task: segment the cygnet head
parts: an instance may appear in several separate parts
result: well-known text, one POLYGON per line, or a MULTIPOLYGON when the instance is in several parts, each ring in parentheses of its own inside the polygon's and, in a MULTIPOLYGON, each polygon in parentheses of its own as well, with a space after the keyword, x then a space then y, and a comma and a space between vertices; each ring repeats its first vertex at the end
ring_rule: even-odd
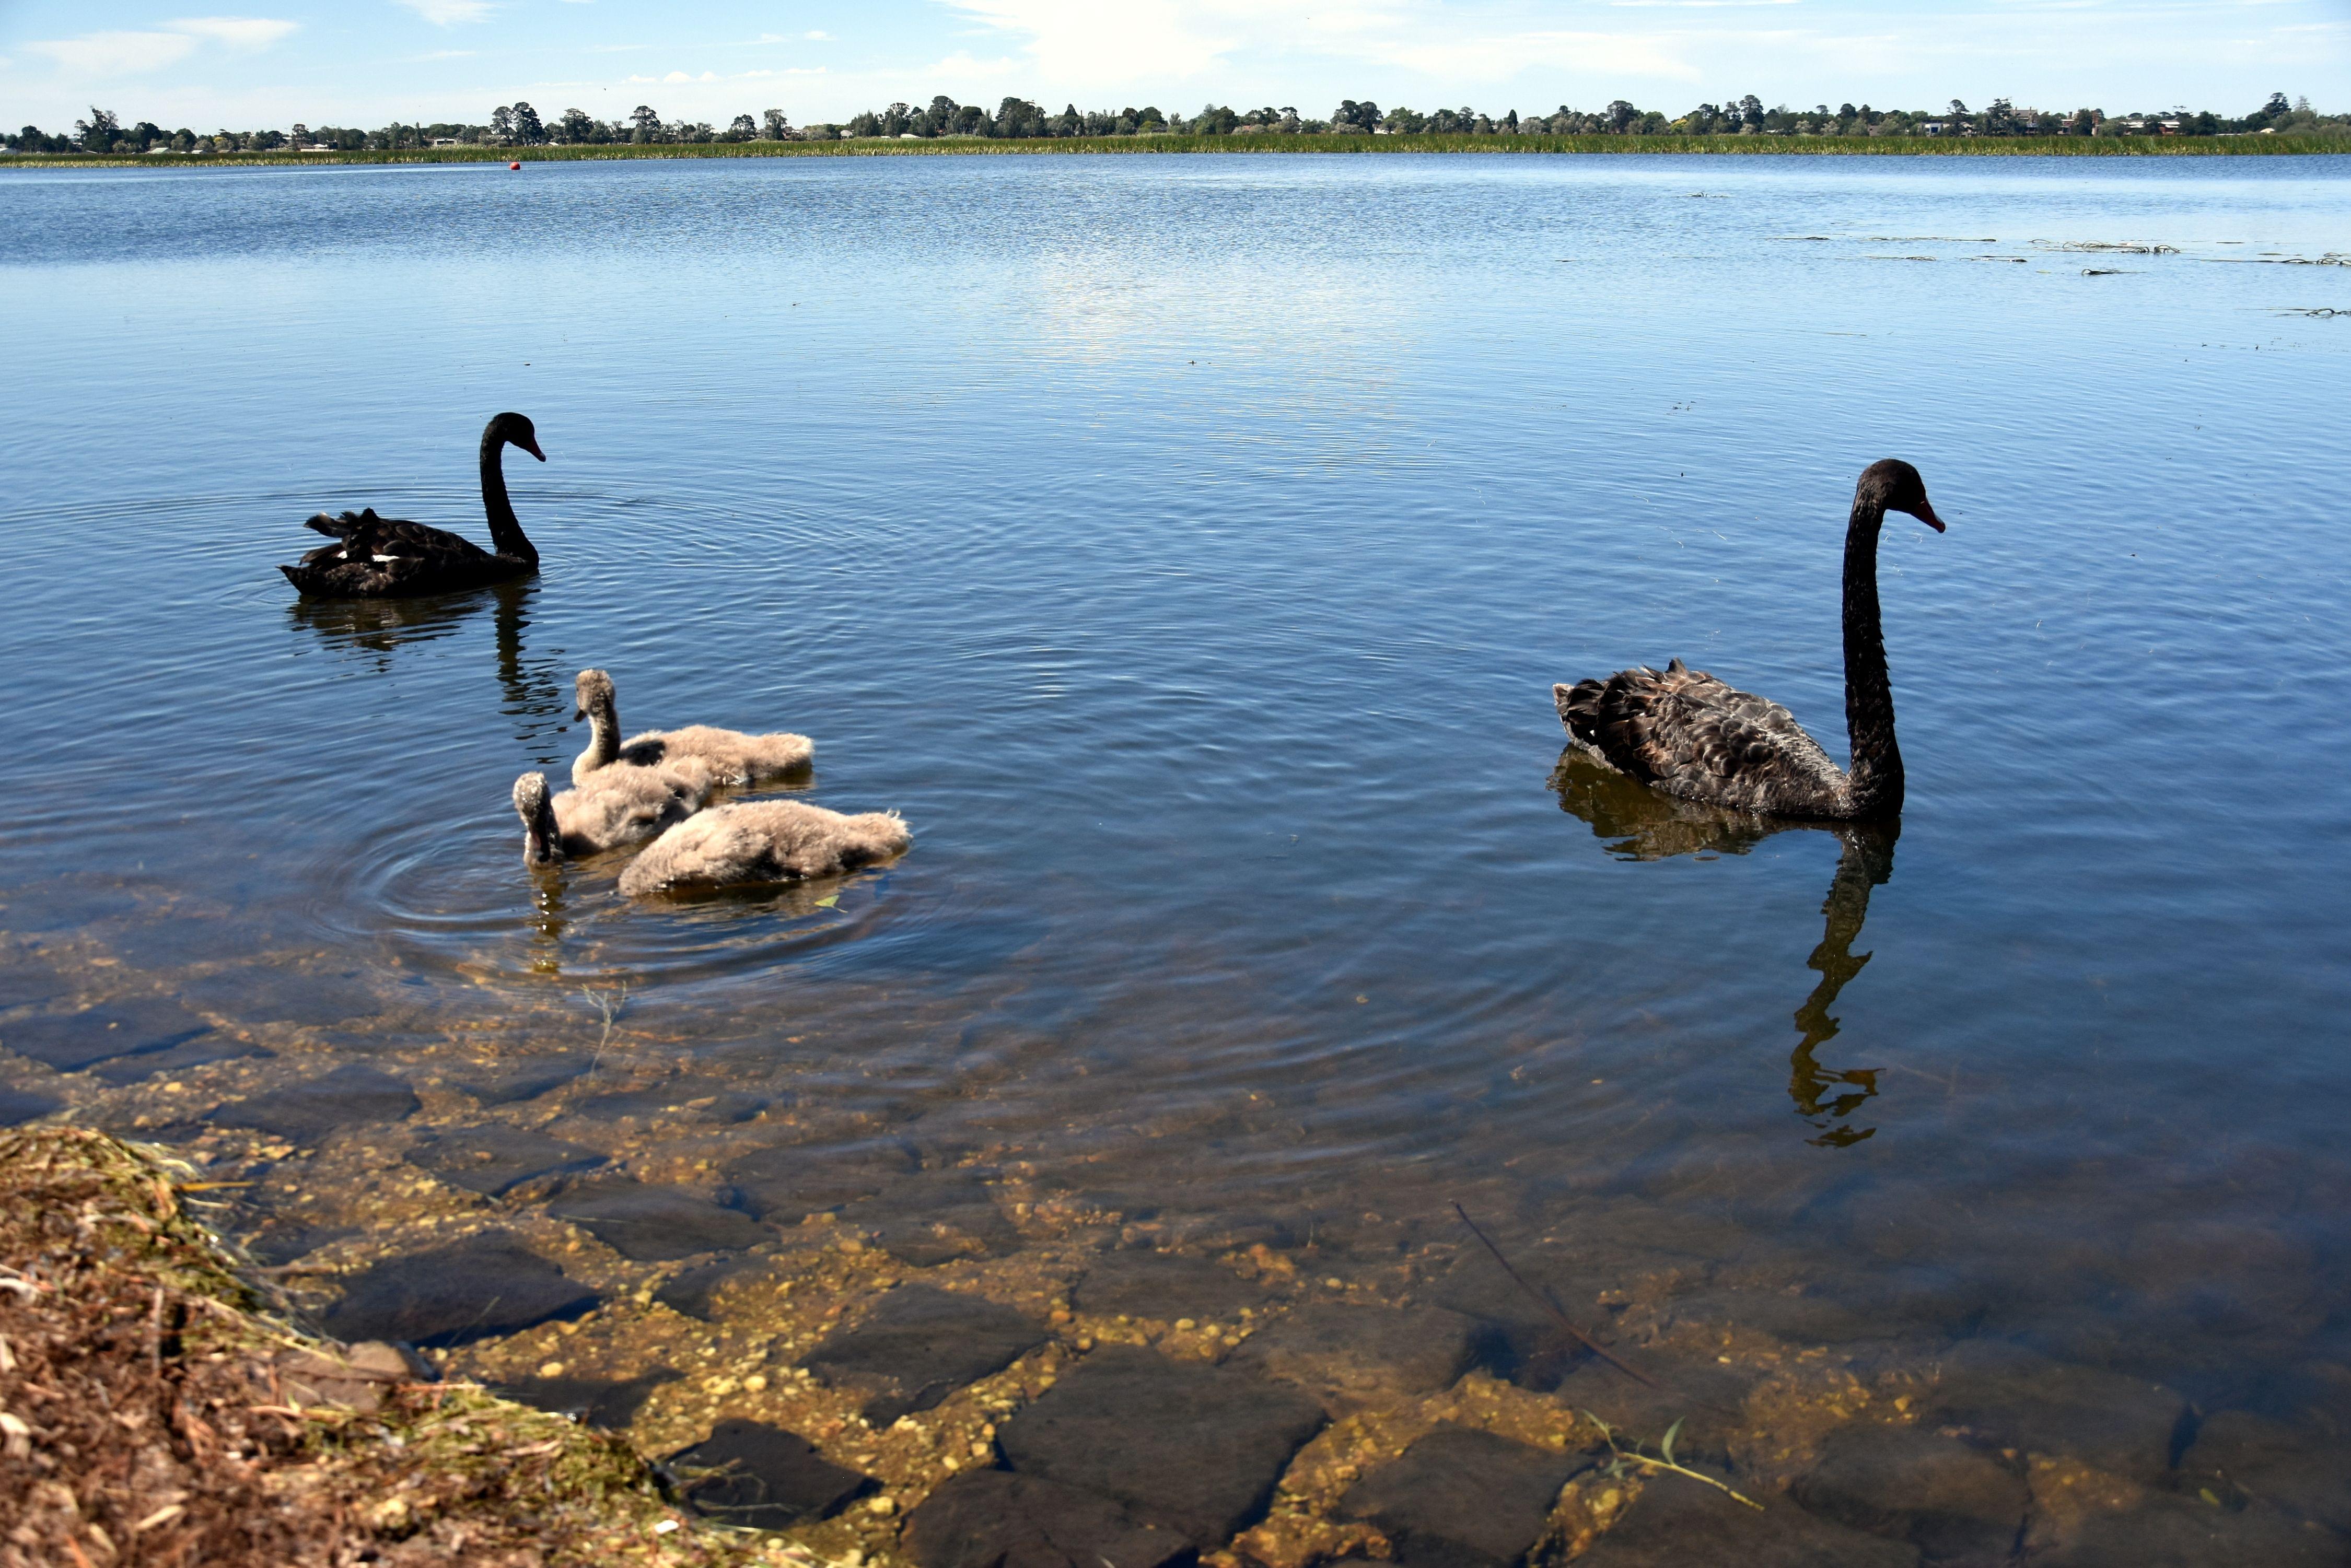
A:
POLYGON ((575 682, 576 710, 574 716, 575 721, 586 718, 600 709, 609 715, 615 706, 615 689, 610 675, 602 670, 592 668, 580 672, 575 682))
POLYGON ((558 858, 558 835, 547 777, 541 772, 528 772, 517 778, 513 789, 513 802, 526 828, 526 862, 533 865, 549 864, 558 858))
POLYGON ((1877 461, 1864 471, 1856 488, 1856 501, 1874 501, 1886 510, 1903 511, 1919 519, 1939 533, 1945 531, 1945 524, 1937 517, 1928 500, 1922 478, 1914 466, 1901 460, 1889 458, 1877 461))

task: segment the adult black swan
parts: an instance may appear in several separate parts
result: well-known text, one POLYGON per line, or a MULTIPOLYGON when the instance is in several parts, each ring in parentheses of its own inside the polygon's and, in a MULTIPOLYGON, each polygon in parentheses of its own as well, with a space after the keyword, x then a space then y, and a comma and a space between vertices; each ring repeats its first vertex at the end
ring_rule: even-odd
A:
POLYGON ((298 564, 279 568, 304 596, 325 598, 399 598, 460 591, 528 575, 538 570, 538 553, 521 529, 508 497, 502 469, 503 448, 511 444, 544 462, 531 421, 519 413, 501 413, 489 421, 481 438, 479 464, 483 499, 495 551, 487 551, 458 535, 410 521, 381 517, 373 509, 311 517, 306 526, 338 541, 306 554, 298 564))
POLYGON ((1859 478, 1850 517, 1844 557, 1843 620, 1851 772, 1840 770, 1783 706, 1740 691, 1675 659, 1663 673, 1645 666, 1553 689, 1556 707, 1572 737, 1595 759, 1667 794, 1746 811, 1823 820, 1880 820, 1898 815, 1905 793, 1876 588, 1876 550, 1886 512, 1904 511, 1942 532, 1916 468, 1888 458, 1869 465, 1859 478))

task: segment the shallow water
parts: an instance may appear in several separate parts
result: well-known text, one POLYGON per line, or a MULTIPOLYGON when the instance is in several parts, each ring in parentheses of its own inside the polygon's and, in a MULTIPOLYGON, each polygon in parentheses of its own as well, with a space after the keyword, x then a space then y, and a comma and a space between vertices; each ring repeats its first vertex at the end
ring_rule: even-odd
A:
POLYGON ((1096 1197, 1178 1247, 1265 1239, 1343 1260, 1458 1241, 1457 1197, 1517 1247, 1554 1243, 1585 1299, 1660 1258, 1754 1269, 1835 1308, 1847 1338, 2000 1339, 2282 1415, 2351 1378, 2347 824, 2341 403, 2351 303, 2351 160, 1144 158, 840 160, 8 175, 0 315, 18 395, 4 429, 15 806, 0 836, 9 1031, 89 1003, 171 996, 226 1039, 275 1052, 129 1082, 0 1058, 18 1099, 194 1137, 224 1098, 361 1059, 430 1088, 419 1124, 569 1116, 609 1077, 729 1089, 771 1106, 706 1148, 906 1138, 932 1163, 1018 1159, 1039 1192, 1096 1197), (1549 684, 1676 655, 1783 702, 1841 754, 1836 568, 1853 476, 1883 455, 1916 462, 1950 532, 1888 525, 1883 585, 1910 795, 1897 845, 1849 853, 1828 833, 1677 834, 1602 780, 1562 779, 1549 684), (618 898, 618 858, 533 876, 507 791, 577 750, 570 675, 611 668, 626 724, 798 728, 819 741, 807 799, 906 814, 914 851, 841 883, 659 907, 618 898), (483 418, 528 412, 550 460, 507 469, 546 571, 517 589, 403 606, 305 606, 278 577, 313 509, 364 505, 482 535, 470 459, 483 418), (489 1111, 459 1092, 486 1060, 593 1075, 489 1111))

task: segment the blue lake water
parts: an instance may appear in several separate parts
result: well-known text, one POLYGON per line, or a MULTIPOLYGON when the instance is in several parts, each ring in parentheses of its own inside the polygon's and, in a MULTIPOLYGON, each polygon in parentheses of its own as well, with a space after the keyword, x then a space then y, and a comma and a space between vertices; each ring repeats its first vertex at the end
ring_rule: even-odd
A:
MULTIPOLYGON (((579 1082, 499 1108, 463 1087, 486 1061, 731 1087, 778 1106, 739 1136, 845 1147, 883 1134, 1113 1209, 1178 1250, 1269 1236, 1338 1270, 1458 1248, 1458 1198, 1583 1305, 1658 1271, 1816 1304, 1789 1343, 2004 1342, 2290 1420, 2351 1420, 2351 936, 2343 411, 2351 310, 2351 161, 1393 157, 832 159, 478 167, 11 173, 0 178, 0 325, 14 395, 0 434, 13 759, 0 886, 10 1030, 90 1005, 169 998, 255 1055, 140 1078, 0 1055, 16 1103, 197 1141, 218 1103, 360 1059, 431 1091, 402 1127, 356 1129, 381 1164, 428 1124, 571 1117, 579 1082), (1842 757, 1837 567, 1854 476, 1881 455, 1915 462, 1950 531, 1888 524, 1882 591, 1910 798, 1883 882, 1840 876, 1833 835, 1635 840, 1641 800, 1565 779, 1550 684, 1677 656, 1783 703, 1842 757), (813 735, 818 803, 904 812, 912 852, 841 884, 668 907, 622 900, 616 859, 533 877, 507 789, 577 751, 570 677, 608 667, 631 729, 696 721, 813 735), (485 418, 527 412, 550 460, 507 466, 544 572, 523 588, 395 609, 301 606, 279 576, 313 510, 367 505, 485 538, 471 459, 485 418)), ((367 1160, 293 1153, 283 1166, 329 1186, 367 1160)))

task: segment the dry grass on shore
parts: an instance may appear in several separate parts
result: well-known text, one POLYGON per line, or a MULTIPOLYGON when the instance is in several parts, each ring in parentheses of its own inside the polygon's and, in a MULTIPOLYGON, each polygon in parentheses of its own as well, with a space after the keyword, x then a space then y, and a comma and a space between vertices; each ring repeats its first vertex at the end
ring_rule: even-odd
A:
POLYGON ((386 1351, 343 1360, 344 1348, 299 1333, 188 1209, 187 1173, 100 1134, 54 1127, 0 1134, 0 1563, 11 1568, 162 1564, 227 1568, 461 1563, 506 1568, 643 1563, 720 1565, 784 1559, 755 1550, 758 1539, 700 1527, 665 1500, 649 1466, 622 1441, 465 1385, 413 1381, 386 1351))

